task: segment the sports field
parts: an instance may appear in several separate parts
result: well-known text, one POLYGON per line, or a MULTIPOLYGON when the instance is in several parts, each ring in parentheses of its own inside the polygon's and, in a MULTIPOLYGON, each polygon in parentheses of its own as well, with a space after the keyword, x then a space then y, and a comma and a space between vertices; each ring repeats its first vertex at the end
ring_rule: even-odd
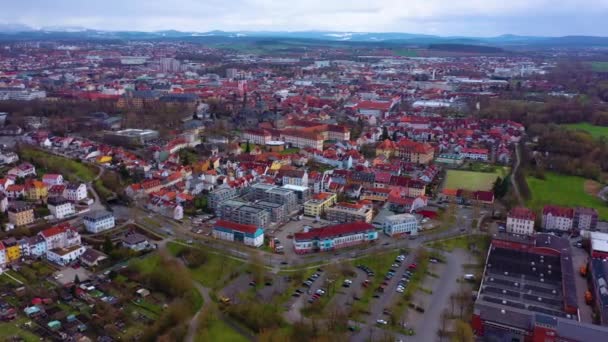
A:
POLYGON ((593 138, 598 139, 601 137, 605 137, 608 138, 608 126, 601 126, 593 125, 589 123, 578 123, 576 124, 568 124, 562 125, 569 129, 583 131, 590 134, 593 138))
POLYGON ((596 72, 608 72, 608 62, 597 61, 589 63, 591 64, 591 66, 592 70, 596 72))
POLYGON ((508 175, 509 169, 499 167, 493 172, 481 172, 458 170, 448 170, 444 187, 446 189, 462 189, 472 191, 487 191, 492 189, 494 183, 498 177, 504 178, 508 175))
POLYGON ((544 180, 529 176, 526 179, 532 195, 531 199, 527 201, 526 205, 532 209, 537 210, 541 210, 544 205, 549 204, 572 207, 578 206, 595 208, 597 209, 601 220, 608 220, 608 207, 603 201, 596 197, 585 192, 585 179, 581 177, 562 175, 547 172, 544 180))

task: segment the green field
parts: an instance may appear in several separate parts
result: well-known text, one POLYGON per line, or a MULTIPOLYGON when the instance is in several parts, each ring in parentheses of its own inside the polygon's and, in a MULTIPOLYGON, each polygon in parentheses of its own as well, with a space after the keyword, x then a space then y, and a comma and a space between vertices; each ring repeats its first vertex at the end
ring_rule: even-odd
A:
POLYGON ((526 179, 532 195, 531 199, 526 202, 527 206, 535 210, 541 210, 543 206, 549 204, 574 207, 576 206, 597 208, 601 220, 608 220, 608 206, 598 198, 586 193, 584 189, 585 179, 581 177, 561 175, 553 173, 547 173, 544 180, 528 176, 526 179))
POLYGON ((97 173, 97 169, 93 166, 88 165, 77 161, 54 155, 41 150, 40 150, 27 147, 20 150, 20 156, 22 160, 30 161, 40 169, 38 173, 52 172, 59 173, 71 181, 79 181, 88 182, 93 180, 97 173))
MULTIPOLYGON (((245 265, 241 262, 221 254, 211 253, 207 253, 207 261, 202 265, 195 268, 189 268, 193 279, 206 287, 215 288, 222 285, 223 282, 226 281, 231 274, 240 270, 245 265)), ((177 255, 181 249, 188 247, 170 242, 167 244, 167 248, 173 255, 177 255)))
POLYGON ((15 337, 19 337, 23 339, 23 341, 30 342, 40 341, 40 338, 31 332, 23 329, 18 326, 28 321, 28 320, 24 318, 20 318, 15 321, 3 323, 0 323, 0 340, 4 341, 8 341, 15 337))
POLYGON ((593 138, 598 139, 601 137, 608 137, 608 126, 601 126, 593 125, 589 123, 579 123, 575 124, 569 124, 561 125, 569 129, 583 131, 591 135, 593 138))
POLYGON ((409 49, 394 49, 393 52, 396 56, 411 57, 417 57, 418 55, 418 54, 415 50, 409 49))
POLYGON ((444 188, 447 189, 462 189, 472 191, 487 191, 492 189, 497 177, 505 178, 508 174, 509 168, 499 167, 493 172, 481 172, 458 170, 448 170, 447 173, 444 188))
POLYGON ((608 72, 608 62, 602 61, 598 61, 594 62, 590 62, 592 70, 596 72, 600 72, 605 73, 603 72, 608 72))
POLYGON ((238 342, 245 342, 249 340, 244 337, 223 321, 220 319, 212 319, 206 332, 207 333, 196 337, 195 341, 215 341, 238 342))

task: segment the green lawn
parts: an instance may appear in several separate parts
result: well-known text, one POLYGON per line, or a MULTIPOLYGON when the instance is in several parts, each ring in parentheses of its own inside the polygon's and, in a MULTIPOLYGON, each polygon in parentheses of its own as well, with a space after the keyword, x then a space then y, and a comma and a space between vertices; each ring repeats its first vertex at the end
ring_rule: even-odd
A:
POLYGON ((497 167, 494 172, 481 172, 458 170, 448 170, 447 173, 444 188, 447 189, 462 189, 472 191, 482 190, 487 191, 492 189, 494 183, 498 177, 505 178, 508 174, 510 168, 501 167, 497 167))
POLYGON ((594 62, 591 62, 591 67, 593 71, 598 72, 608 72, 608 62, 602 61, 598 61, 594 62))
POLYGON ((25 342, 33 342, 38 341, 41 339, 31 332, 23 329, 17 326, 18 324, 22 324, 28 321, 26 318, 21 318, 11 322, 0 323, 0 340, 5 341, 9 341, 13 337, 17 336, 22 338, 25 342))
POLYGON ((525 177, 532 195, 531 199, 526 202, 527 206, 535 210, 541 210, 543 206, 549 204, 574 207, 577 206, 597 208, 601 220, 608 220, 608 206, 598 198, 588 194, 584 190, 585 179, 581 177, 561 175, 547 172, 545 181, 531 176, 525 177))
MULTIPOLYGON (((232 273, 238 271, 243 266, 242 262, 233 259, 220 254, 212 253, 207 253, 207 260, 203 265, 190 269, 193 279, 199 282, 206 287, 215 288, 221 285, 224 280, 232 273)), ((181 249, 190 247, 183 246, 173 243, 168 243, 167 248, 173 255, 177 255, 181 249)))
POLYGON ((562 125, 569 129, 582 131, 590 134, 593 138, 598 139, 601 137, 608 137, 608 126, 601 126, 593 125, 589 123, 579 123, 575 124, 568 124, 562 125))
POLYGON ((415 50, 403 48, 404 49, 394 49, 392 50, 394 55, 398 56, 409 57, 417 57, 418 55, 418 54, 415 50))
POLYGON ((73 160, 48 153, 44 151, 32 148, 26 147, 20 150, 20 157, 24 160, 30 161, 38 167, 51 172, 60 173, 69 180, 76 181, 81 181, 88 182, 93 180, 97 173, 96 168, 92 166, 73 160))
POLYGON ((212 319, 208 328, 206 336, 202 337, 197 337, 195 341, 201 341, 205 340, 212 341, 239 342, 245 342, 249 340, 244 337, 227 324, 221 319, 212 319))
POLYGON ((299 152, 299 148, 289 148, 284 150, 280 153, 283 154, 294 154, 299 152))

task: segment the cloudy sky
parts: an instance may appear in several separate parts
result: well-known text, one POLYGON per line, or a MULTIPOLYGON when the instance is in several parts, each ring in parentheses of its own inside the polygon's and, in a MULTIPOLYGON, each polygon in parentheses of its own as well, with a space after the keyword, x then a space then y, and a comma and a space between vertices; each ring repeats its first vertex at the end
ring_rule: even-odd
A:
POLYGON ((34 27, 69 26, 111 30, 137 30, 150 31, 172 29, 187 31, 232 30, 318 30, 376 32, 401 32, 449 35, 490 36, 510 33, 517 34, 554 36, 567 35, 599 35, 608 36, 608 0, 302 0, 76 0, 1 0, 0 24, 19 23, 34 27))

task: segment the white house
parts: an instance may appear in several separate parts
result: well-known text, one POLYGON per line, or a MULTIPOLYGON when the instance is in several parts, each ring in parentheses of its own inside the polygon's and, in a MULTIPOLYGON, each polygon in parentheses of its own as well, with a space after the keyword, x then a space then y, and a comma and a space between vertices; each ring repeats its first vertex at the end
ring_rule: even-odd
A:
POLYGON ((543 209, 542 224, 542 228, 546 230, 553 230, 568 231, 572 229, 573 225, 574 211, 572 208, 568 208, 555 206, 545 206, 543 209))
POLYGON ((527 208, 521 207, 517 207, 512 209, 509 213, 507 217, 506 230, 509 233, 519 234, 526 235, 530 235, 534 234, 534 228, 536 216, 533 211, 527 208))
POLYGON ((385 218, 383 230, 385 234, 392 237, 402 235, 413 235, 417 234, 419 226, 418 221, 414 215, 410 214, 400 214, 398 215, 392 215, 385 218))
POLYGON ((75 214, 75 209, 73 203, 62 197, 53 197, 48 199, 47 206, 52 215, 58 219, 62 219, 71 215, 75 214))
POLYGON ((62 175, 60 174, 45 174, 42 179, 43 183, 49 187, 49 188, 54 185, 59 185, 63 184, 64 180, 62 175))
POLYGON ((81 183, 79 184, 68 184, 65 189, 63 195, 66 199, 70 201, 77 202, 86 198, 87 198, 87 188, 85 184, 81 183))
POLYGON ((87 214, 83 217, 83 222, 87 231, 91 233, 98 233, 115 227, 115 219, 112 213, 105 211, 94 211, 87 214))
POLYGON ((122 246, 130 249, 136 251, 141 251, 155 248, 155 246, 149 242, 147 238, 141 234, 137 233, 127 233, 122 239, 122 246))
POLYGON ((47 260, 62 266, 69 264, 79 259, 82 254, 86 251, 85 247, 79 245, 65 248, 58 248, 52 249, 47 251, 47 260))

